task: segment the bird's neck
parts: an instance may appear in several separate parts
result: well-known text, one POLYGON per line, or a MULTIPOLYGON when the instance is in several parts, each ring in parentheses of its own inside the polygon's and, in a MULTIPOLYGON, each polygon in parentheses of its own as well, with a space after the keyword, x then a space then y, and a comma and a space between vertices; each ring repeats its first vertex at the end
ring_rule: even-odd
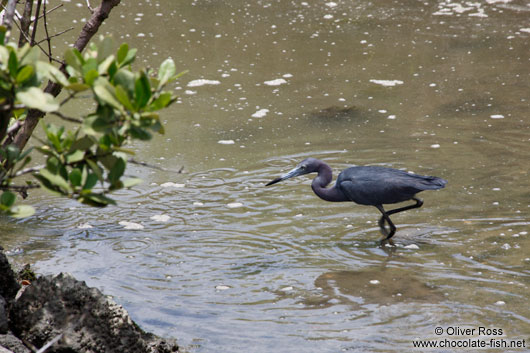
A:
POLYGON ((319 166, 317 177, 313 179, 311 186, 315 194, 324 200, 334 202, 347 201, 344 196, 336 187, 336 185, 330 188, 325 188, 332 180, 332 171, 330 167, 324 163, 319 166))

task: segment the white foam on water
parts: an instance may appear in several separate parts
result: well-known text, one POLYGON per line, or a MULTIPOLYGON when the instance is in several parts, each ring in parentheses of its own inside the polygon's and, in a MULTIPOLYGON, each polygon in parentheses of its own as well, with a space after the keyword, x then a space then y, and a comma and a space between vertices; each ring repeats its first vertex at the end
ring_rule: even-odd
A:
POLYGON ((170 182, 166 182, 164 183, 163 183, 159 186, 166 188, 168 187, 181 188, 185 187, 185 184, 170 182))
POLYGON ((243 203, 239 202, 235 202, 231 203, 228 203, 226 206, 229 208, 238 208, 243 206, 243 203))
POLYGON ((190 87, 198 87, 206 85, 219 85, 221 82, 217 80, 199 79, 195 80, 193 80, 188 83, 187 86, 190 87))
POLYGON ((120 225, 124 227, 124 229, 131 230, 139 230, 144 229, 144 226, 138 223, 126 221, 120 221, 119 224, 120 225))
POLYGON ((403 84, 404 82, 400 80, 383 80, 371 79, 370 82, 381 85, 387 87, 389 87, 403 84))
POLYGON ((166 222, 170 219, 170 216, 162 214, 163 215, 155 215, 150 217, 150 219, 155 220, 153 221, 166 222))
POLYGON ((251 117, 258 118, 262 118, 266 116, 269 111, 269 109, 259 109, 259 110, 255 112, 255 113, 251 115, 251 117))
POLYGON ((281 78, 272 80, 268 81, 265 81, 264 84, 270 86, 278 86, 282 84, 286 84, 288 82, 285 79, 281 78))

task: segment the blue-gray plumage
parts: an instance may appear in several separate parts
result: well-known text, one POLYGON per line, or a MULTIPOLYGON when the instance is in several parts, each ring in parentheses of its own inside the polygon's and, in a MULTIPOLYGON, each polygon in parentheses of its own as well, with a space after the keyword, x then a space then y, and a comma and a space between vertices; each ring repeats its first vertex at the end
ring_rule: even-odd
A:
POLYGON ((313 180, 311 185, 315 194, 324 200, 335 202, 353 201, 358 204, 374 206, 378 208, 382 215, 379 221, 380 230, 388 241, 393 235, 397 229, 389 217, 392 214, 423 206, 423 201, 414 196, 418 193, 425 190, 436 190, 444 187, 447 181, 439 177, 418 175, 395 169, 376 166, 359 166, 347 168, 340 173, 334 186, 330 188, 325 188, 332 180, 332 170, 326 163, 314 158, 307 158, 294 169, 280 177, 266 184, 268 186, 289 178, 314 172, 318 173, 317 177, 313 180), (391 204, 401 202, 414 199, 415 204, 387 211, 383 209, 383 204, 391 204), (385 221, 389 224, 390 230, 385 229, 385 221))

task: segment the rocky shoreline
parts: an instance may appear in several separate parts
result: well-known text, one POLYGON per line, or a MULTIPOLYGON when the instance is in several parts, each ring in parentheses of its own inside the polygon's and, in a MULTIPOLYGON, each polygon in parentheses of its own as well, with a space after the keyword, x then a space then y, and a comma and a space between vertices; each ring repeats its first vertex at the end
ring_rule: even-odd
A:
POLYGON ((95 288, 89 288, 85 282, 77 280, 69 274, 62 273, 55 276, 41 276, 25 285, 21 285, 0 246, 0 353, 32 353, 41 349, 41 352, 102 353, 124 352, 133 353, 163 353, 180 352, 177 344, 143 331, 129 316, 125 309, 111 300, 95 288))

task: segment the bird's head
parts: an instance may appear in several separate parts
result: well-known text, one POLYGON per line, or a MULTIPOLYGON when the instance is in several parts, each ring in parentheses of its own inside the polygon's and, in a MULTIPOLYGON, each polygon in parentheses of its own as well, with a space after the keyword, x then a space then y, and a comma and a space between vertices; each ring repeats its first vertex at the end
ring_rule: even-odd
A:
POLYGON ((266 184, 266 186, 272 185, 281 181, 294 177, 311 173, 318 172, 321 162, 314 158, 307 158, 297 165, 298 166, 280 177, 273 180, 266 184))

